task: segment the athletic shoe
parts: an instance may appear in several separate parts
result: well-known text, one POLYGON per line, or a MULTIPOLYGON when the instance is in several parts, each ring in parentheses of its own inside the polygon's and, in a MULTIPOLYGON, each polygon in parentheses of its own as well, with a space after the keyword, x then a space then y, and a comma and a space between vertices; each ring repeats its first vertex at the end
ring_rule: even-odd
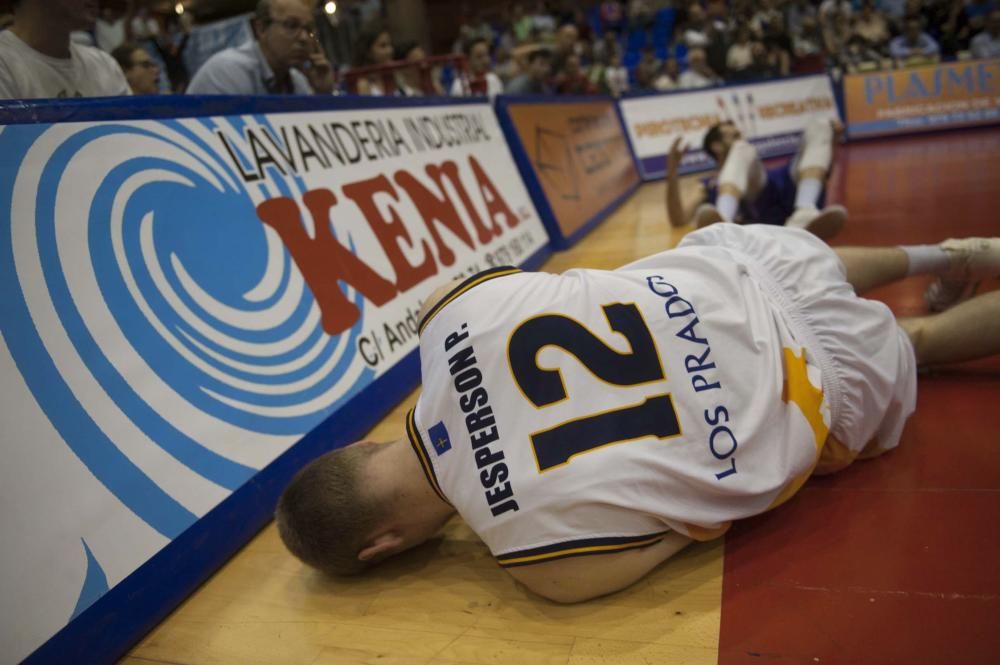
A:
POLYGON ((786 220, 785 226, 807 230, 823 240, 827 240, 839 233, 847 219, 847 210, 843 206, 834 205, 825 207, 822 211, 812 208, 799 208, 786 220))
POLYGON ((1000 276, 1000 238, 968 238, 964 239, 950 239, 939 244, 950 256, 952 263, 951 271, 930 284, 925 294, 925 299, 931 311, 942 311, 974 295, 981 280, 1000 276))
POLYGON ((716 207, 716 206, 710 203, 702 203, 696 210, 694 214, 693 220, 696 228, 699 229, 716 223, 725 221, 723 217, 716 207))

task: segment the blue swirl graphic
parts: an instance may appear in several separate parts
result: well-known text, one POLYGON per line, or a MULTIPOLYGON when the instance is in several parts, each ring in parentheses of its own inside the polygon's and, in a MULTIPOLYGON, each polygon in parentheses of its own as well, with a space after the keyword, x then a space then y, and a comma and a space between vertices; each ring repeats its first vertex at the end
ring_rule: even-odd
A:
MULTIPOLYGON (((88 208, 78 211, 86 230, 87 259, 102 298, 124 337, 163 384, 200 412, 243 430, 274 435, 303 435, 373 380, 374 371, 358 367, 354 351, 365 317, 341 337, 326 337, 315 314, 316 303, 307 287, 294 296, 294 265, 283 247, 277 256, 256 214, 253 196, 240 185, 239 175, 194 128, 238 130, 245 120, 232 120, 229 128, 205 119, 125 124, 115 123, 86 126, 68 136, 46 158, 34 197, 35 219, 13 219, 13 185, 21 169, 36 168, 23 160, 49 126, 11 126, 0 132, 0 242, 3 336, 34 398, 68 445, 98 479, 140 518, 166 537, 173 538, 197 518, 127 458, 74 395, 37 331, 14 264, 13 225, 32 225, 48 298, 81 361, 119 410, 154 443, 193 472, 231 491, 246 482, 257 470, 223 456, 181 431, 155 403, 149 403, 109 357, 106 336, 89 328, 71 289, 75 277, 62 266, 58 238, 57 199, 75 159, 94 142, 132 137, 162 143, 164 156, 124 157, 104 173, 88 208), (271 291, 249 299, 265 273, 272 273, 271 291)), ((261 196, 300 196, 306 185, 300 178, 285 178, 275 170, 261 196)), ((352 298, 364 315, 362 296, 352 298)), ((255 123, 268 126, 266 118, 253 118, 255 123)))

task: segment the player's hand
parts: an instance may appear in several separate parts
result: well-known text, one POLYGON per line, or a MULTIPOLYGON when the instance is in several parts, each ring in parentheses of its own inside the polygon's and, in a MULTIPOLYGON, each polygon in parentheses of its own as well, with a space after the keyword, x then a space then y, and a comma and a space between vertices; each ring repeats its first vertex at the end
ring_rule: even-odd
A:
POLYGON ((831 119, 831 126, 833 133, 833 141, 837 143, 845 143, 845 128, 842 122, 838 119, 831 119))
POLYGON ((308 58, 307 65, 305 69, 305 73, 314 92, 321 94, 332 94, 334 86, 334 72, 333 67, 325 55, 317 40, 313 39, 313 48, 308 58))
POLYGON ((682 159, 688 147, 683 141, 683 137, 678 136, 672 143, 668 154, 667 163, 667 171, 668 175, 676 175, 682 159))

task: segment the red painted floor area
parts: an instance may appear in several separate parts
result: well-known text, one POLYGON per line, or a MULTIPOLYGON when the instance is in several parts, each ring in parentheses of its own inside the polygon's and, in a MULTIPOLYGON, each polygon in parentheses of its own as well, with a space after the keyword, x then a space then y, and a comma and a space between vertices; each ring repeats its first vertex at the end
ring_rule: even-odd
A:
MULTIPOLYGON (((735 525, 726 540, 719 664, 723 665, 766 662, 937 665, 993 664, 1000 662, 1000 357, 920 377, 917 413, 908 424, 899 449, 880 458, 857 464, 835 476, 811 480, 796 498, 778 510, 735 525)), ((1000 234, 1000 128, 855 144, 842 149, 830 194, 850 209, 850 222, 834 244, 890 245, 937 242, 948 237, 1000 234)), ((898 315, 923 314, 922 293, 928 279, 914 279, 868 294, 887 302, 898 315)))

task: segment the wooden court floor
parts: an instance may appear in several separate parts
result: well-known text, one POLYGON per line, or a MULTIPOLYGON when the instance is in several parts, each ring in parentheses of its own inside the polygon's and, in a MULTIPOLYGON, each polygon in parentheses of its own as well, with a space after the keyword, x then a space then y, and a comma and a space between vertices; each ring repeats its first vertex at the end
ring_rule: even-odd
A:
MULTIPOLYGON (((456 519, 439 538, 355 581, 328 580, 304 567, 285 552, 272 523, 134 649, 121 663, 288 665, 379 664, 545 665, 762 663, 994 664, 1000 639, 1000 433, 1000 358, 984 362, 922 376, 918 409, 898 451, 830 478, 811 480, 795 499, 772 513, 738 524, 724 540, 691 547, 630 589, 601 600, 573 606, 556 605, 529 594, 494 563, 484 545, 456 519)), ((851 209, 850 225, 833 244, 889 244, 935 242, 951 236, 1000 234, 1000 129, 851 145, 843 149, 831 184, 831 196, 851 209)), ((665 219, 662 182, 643 186, 623 207, 573 249, 550 259, 543 269, 557 272, 575 266, 610 268, 675 245, 687 230, 671 231, 665 219)), ((924 279, 874 292, 902 315, 921 313, 924 279)), ((402 435, 402 416, 417 397, 412 395, 375 428, 370 438, 387 440, 402 435)))

